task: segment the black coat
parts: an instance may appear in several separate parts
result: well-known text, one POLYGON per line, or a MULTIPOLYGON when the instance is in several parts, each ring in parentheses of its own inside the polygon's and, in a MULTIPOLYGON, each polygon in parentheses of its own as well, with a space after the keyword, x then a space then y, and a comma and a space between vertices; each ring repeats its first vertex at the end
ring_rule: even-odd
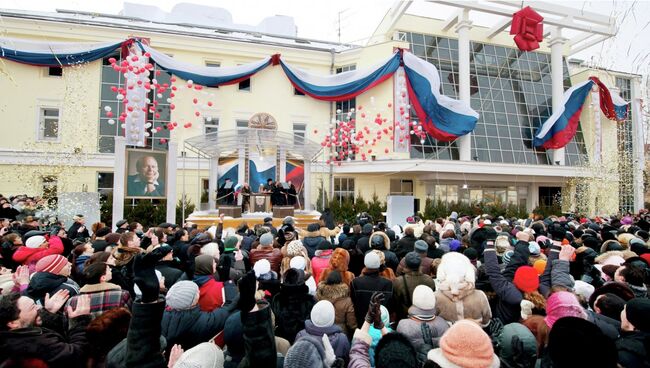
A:
POLYGON ((184 272, 177 267, 178 263, 174 261, 160 261, 155 267, 156 270, 160 271, 165 281, 165 287, 168 291, 173 284, 177 282, 183 273, 184 272))
POLYGON ((408 236, 406 235, 398 241, 396 246, 394 250, 395 254, 401 259, 409 252, 413 251, 415 242, 419 240, 413 236, 408 236))
POLYGON ((71 297, 79 294, 79 285, 73 280, 63 276, 47 272, 37 272, 32 277, 25 294, 35 300, 43 302, 45 297, 45 293, 49 293, 51 297, 59 290, 65 289, 69 291, 71 297))
POLYGON ((0 362, 6 362, 10 357, 17 358, 26 358, 30 357, 42 359, 52 368, 60 367, 64 368, 85 367, 85 356, 88 350, 88 344, 85 330, 91 319, 90 315, 76 317, 70 321, 70 328, 67 334, 67 338, 55 331, 47 328, 35 327, 22 328, 13 330, 0 332, 0 362))
POLYGON ((108 243, 103 239, 97 239, 93 241, 92 242, 92 246, 94 250, 94 252, 101 252, 105 251, 105 250, 108 245, 108 243))
POLYGON ((356 248, 363 254, 364 254, 369 250, 370 250, 369 242, 370 234, 366 235, 364 235, 360 237, 356 244, 356 248))
POLYGON ((638 331, 632 332, 622 332, 621 337, 616 341, 616 345, 618 352, 618 361, 620 365, 626 368, 646 367, 650 367, 650 333, 638 331))
POLYGON ((276 336, 284 338, 293 344, 296 334, 304 328, 304 321, 310 318, 310 312, 315 303, 314 297, 308 294, 308 287, 303 283, 296 285, 282 284, 279 293, 273 297, 271 308, 275 316, 275 322, 277 327, 275 331, 276 336))
POLYGON ((359 277, 352 280, 350 287, 350 296, 354 305, 355 314, 357 321, 364 321, 372 294, 377 291, 382 292, 385 296, 383 305, 388 308, 390 304, 393 291, 393 285, 391 281, 380 276, 379 275, 378 271, 370 271, 359 277))
POLYGON ((68 238, 72 240, 79 238, 89 238, 90 236, 87 228, 84 228, 83 232, 78 232, 79 228, 83 226, 85 227, 86 226, 78 222, 76 222, 68 229, 67 234, 68 238))

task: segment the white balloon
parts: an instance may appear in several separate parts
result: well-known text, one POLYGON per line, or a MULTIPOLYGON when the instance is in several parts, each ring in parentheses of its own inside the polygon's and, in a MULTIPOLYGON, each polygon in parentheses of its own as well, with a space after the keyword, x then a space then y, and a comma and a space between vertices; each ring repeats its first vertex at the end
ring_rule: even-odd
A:
POLYGON ((108 122, 109 125, 113 125, 115 124, 115 120, 111 119, 109 119, 108 122))
POLYGON ((150 135, 150 133, 149 132, 145 132, 144 135, 145 137, 149 137, 150 135))
POLYGON ((113 109, 109 106, 105 106, 104 109, 106 112, 109 112, 113 109))
POLYGON ((171 98, 167 98, 166 101, 167 103, 171 103, 172 101, 172 99, 171 98))
POLYGON ((149 128, 153 125, 150 123, 146 123, 145 126, 145 128, 149 128))
POLYGON ((154 77, 154 80, 153 78, 151 82, 154 84, 158 84, 157 78, 156 80, 154 77))
POLYGON ((123 123, 119 126, 123 129, 127 128, 126 127, 126 124, 124 123, 123 123))
POLYGON ((159 98, 162 98, 164 96, 160 93, 159 92, 156 96, 159 98))
POLYGON ((336 112, 337 114, 341 114, 342 110, 341 109, 337 109, 336 112))
POLYGON ((194 83, 193 80, 189 80, 188 79, 187 84, 192 85, 194 83))
POLYGON ((122 94, 117 94, 116 99, 118 100, 122 100, 124 99, 124 95, 122 94))
POLYGON ((206 121, 209 122, 213 121, 212 120, 212 117, 208 117, 210 116, 206 117, 206 121))

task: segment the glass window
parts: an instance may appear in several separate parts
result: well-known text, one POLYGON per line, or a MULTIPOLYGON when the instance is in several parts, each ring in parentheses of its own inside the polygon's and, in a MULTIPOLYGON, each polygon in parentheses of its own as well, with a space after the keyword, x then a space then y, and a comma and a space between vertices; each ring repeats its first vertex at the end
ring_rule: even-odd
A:
POLYGON ((246 120, 236 120, 236 129, 239 136, 244 136, 247 134, 248 128, 248 121, 246 120))
POLYGON ((45 141, 58 141, 59 137, 59 109, 50 107, 41 107, 39 110, 39 112, 38 140, 45 141))
POLYGON ((413 195, 413 180, 391 179, 390 182, 390 194, 403 195, 413 195))
POLYGON ((336 177, 334 179, 334 198, 340 202, 347 200, 345 199, 354 201, 354 197, 355 193, 354 188, 354 178, 336 177))
POLYGON ((305 143, 305 139, 307 127, 307 125, 303 123, 294 123, 293 126, 294 141, 294 145, 302 145, 305 143))
POLYGON ((113 192, 113 188, 114 174, 111 172, 98 172, 97 186, 97 190, 101 196, 105 196, 113 192))
POLYGON ((241 81, 238 86, 239 91, 245 91, 250 92, 251 90, 251 80, 249 77, 248 79, 241 81))
POLYGON ((219 124, 219 119, 214 117, 206 116, 208 117, 204 117, 204 134, 208 134, 218 132, 219 124))

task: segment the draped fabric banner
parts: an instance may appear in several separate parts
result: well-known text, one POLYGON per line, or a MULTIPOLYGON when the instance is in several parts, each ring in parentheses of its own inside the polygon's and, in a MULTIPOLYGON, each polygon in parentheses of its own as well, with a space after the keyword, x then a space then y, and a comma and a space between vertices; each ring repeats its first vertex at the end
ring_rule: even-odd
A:
POLYGON ((120 47, 126 41, 117 41, 98 43, 58 42, 49 42, 25 40, 8 38, 0 38, 0 57, 5 58, 20 63, 38 66, 51 67, 60 67, 74 65, 82 63, 89 62, 104 58, 120 47))
POLYGON ((401 54, 398 49, 391 57, 380 63, 372 67, 356 70, 349 71, 333 75, 316 76, 286 63, 280 59, 280 64, 293 86, 300 91, 310 96, 319 100, 330 101, 341 101, 353 98, 359 95, 384 81, 392 76, 400 65, 401 54))
POLYGON ((138 42, 142 49, 149 54, 152 60, 161 68, 185 80, 191 80, 197 84, 209 87, 213 87, 238 83, 243 80, 250 78, 251 76, 267 67, 271 63, 272 57, 267 57, 259 61, 242 65, 231 67, 214 67, 198 66, 176 60, 158 51, 143 43, 138 42))
POLYGON ((421 123, 427 132, 436 139, 442 141, 451 141, 472 131, 476 125, 479 115, 465 102, 453 99, 440 93, 440 75, 434 65, 417 57, 410 52, 404 51, 403 56, 404 68, 406 75, 407 87, 411 104, 414 108, 421 123))

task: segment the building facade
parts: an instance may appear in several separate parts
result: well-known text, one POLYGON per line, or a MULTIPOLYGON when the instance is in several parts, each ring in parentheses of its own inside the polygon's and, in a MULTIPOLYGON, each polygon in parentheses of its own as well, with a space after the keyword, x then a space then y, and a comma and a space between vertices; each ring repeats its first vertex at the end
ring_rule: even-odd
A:
MULTIPOLYGON (((562 150, 548 152, 534 148, 531 141, 538 126, 551 115, 557 94, 594 74, 628 101, 640 99, 639 76, 582 67, 568 62, 571 48, 557 35, 535 52, 523 52, 514 47, 511 36, 474 25, 465 18, 468 9, 463 8, 454 25, 447 21, 400 12, 384 18, 368 45, 359 46, 331 43, 255 32, 163 23, 144 19, 68 12, 42 13, 1 10, 3 37, 37 40, 81 42, 99 42, 137 37, 147 38, 151 46, 178 60, 205 66, 235 66, 280 53, 285 60, 312 73, 327 75, 370 66, 399 48, 409 49, 417 56, 435 65, 441 74, 442 94, 467 101, 481 116, 471 135, 449 143, 412 136, 407 149, 400 149, 391 141, 379 141, 367 162, 350 154, 340 166, 325 164, 338 147, 326 148, 310 166, 311 177, 305 207, 314 208, 320 191, 337 200, 377 195, 382 201, 390 194, 414 195, 421 211, 427 198, 445 202, 514 204, 530 211, 536 207, 555 204, 561 194, 563 210, 595 214, 637 210, 643 207, 643 158, 641 116, 632 107, 629 120, 620 123, 608 121, 593 102, 583 110, 577 136, 562 150)), ((0 67, 0 112, 7 134, 0 135, 0 166, 5 175, 0 190, 4 195, 96 191, 106 194, 113 189, 114 137, 120 134, 119 124, 109 124, 103 108, 110 106, 117 115, 121 106, 110 87, 121 81, 106 59, 63 69, 35 67, 4 61, 0 67)), ((318 101, 296 91, 278 67, 271 67, 238 84, 196 91, 178 89, 173 111, 163 99, 149 118, 155 131, 148 147, 165 150, 170 139, 178 142, 176 182, 178 198, 187 197, 194 203, 207 202, 211 172, 209 161, 184 150, 184 140, 216 131, 246 129, 252 116, 258 113, 270 114, 276 120, 278 130, 306 140, 320 143, 336 122, 354 119, 356 130, 372 124, 371 119, 361 117, 360 105, 366 113, 396 118, 392 105, 400 94, 392 78, 356 98, 336 103, 318 101), (201 106, 198 119, 192 101, 196 96, 214 101, 213 106, 201 106), (167 125, 175 122, 192 127, 168 131, 167 125)), ((170 83, 170 74, 155 73, 159 83, 170 83)))

